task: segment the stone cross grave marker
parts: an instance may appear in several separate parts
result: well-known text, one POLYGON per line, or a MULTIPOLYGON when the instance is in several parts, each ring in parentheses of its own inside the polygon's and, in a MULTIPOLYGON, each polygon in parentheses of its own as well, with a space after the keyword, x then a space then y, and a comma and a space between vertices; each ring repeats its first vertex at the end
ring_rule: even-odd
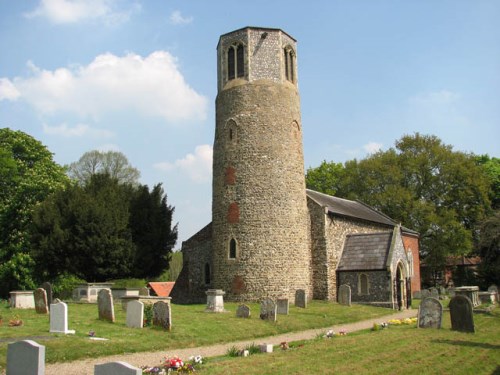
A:
POLYGON ((47 297, 47 304, 49 307, 50 310, 50 304, 54 303, 53 299, 53 295, 52 286, 50 282, 43 282, 40 287, 44 289, 45 289, 47 297))
POLYGON ((432 297, 428 297, 423 299, 419 307, 418 314, 418 328, 441 328, 442 322, 443 307, 441 303, 438 299, 432 297))
POLYGON ((100 320, 106 320, 112 322, 116 321, 115 320, 114 307, 112 295, 111 291, 108 289, 101 289, 98 293, 97 303, 98 305, 98 315, 100 320))
POLYGON ((40 288, 39 288, 34 291, 34 297, 35 307, 36 313, 41 314, 46 314, 49 312, 46 289, 40 288))
POLYGON ((345 284, 344 284, 339 287, 338 303, 342 305, 352 306, 351 305, 351 289, 349 285, 345 284))
POLYGON ((171 308, 170 304, 162 301, 157 301, 153 306, 153 325, 162 327, 170 331, 172 327, 171 308))
POLYGON ((51 305, 50 314, 50 332, 53 333, 73 334, 76 332, 73 330, 68 330, 68 308, 66 303, 62 302, 58 302, 51 305))
POLYGON ((133 328, 143 328, 144 320, 144 304, 139 301, 133 300, 128 302, 127 306, 126 319, 126 326, 133 328))
POLYGON ((8 344, 7 353, 7 357, 6 374, 11 375, 45 375, 45 346, 39 344, 31 340, 23 340, 8 344))
POLYGON ((306 291, 303 289, 297 289, 295 293, 295 306, 298 307, 303 308, 307 308, 307 300, 306 291))
POLYGON ((111 362, 103 364, 98 364, 94 366, 94 375, 142 375, 142 370, 131 365, 125 362, 118 361, 116 362, 111 362))
POLYGON ((275 302, 271 299, 267 298, 261 302, 260 307, 260 318, 264 320, 267 320, 275 322, 276 320, 277 310, 277 306, 275 302))
POLYGON ((236 317, 245 318, 249 318, 251 315, 250 307, 244 304, 240 304, 242 305, 239 305, 236 311, 236 317))
POLYGON ((289 313, 289 301, 286 297, 286 299, 277 299, 277 314, 286 315, 290 314, 289 313))
POLYGON ((450 314, 451 320, 452 330, 455 330, 465 332, 475 332, 473 317, 473 308, 472 301, 468 297, 461 295, 456 295, 451 299, 449 304, 450 314))

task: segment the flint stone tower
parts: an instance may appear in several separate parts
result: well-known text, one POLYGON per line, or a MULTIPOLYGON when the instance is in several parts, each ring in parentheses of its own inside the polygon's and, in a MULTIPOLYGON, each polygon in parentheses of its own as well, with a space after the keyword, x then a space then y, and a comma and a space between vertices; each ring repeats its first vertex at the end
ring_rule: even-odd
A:
POLYGON ((216 100, 216 123, 213 158, 212 243, 213 288, 225 290, 228 301, 256 301, 266 297, 287 297, 293 302, 296 289, 305 289, 312 296, 310 234, 310 218, 308 213, 305 184, 300 105, 297 80, 296 40, 281 30, 267 28, 247 27, 221 36, 217 47, 218 93, 216 100))

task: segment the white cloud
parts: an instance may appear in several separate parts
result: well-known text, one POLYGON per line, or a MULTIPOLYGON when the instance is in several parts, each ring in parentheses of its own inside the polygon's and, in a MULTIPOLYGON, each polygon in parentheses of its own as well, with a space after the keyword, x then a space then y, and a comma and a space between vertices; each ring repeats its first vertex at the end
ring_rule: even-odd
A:
POLYGON ((62 136, 67 138, 72 137, 78 137, 89 136, 99 138, 108 138, 113 136, 114 134, 108 130, 91 128, 88 124, 78 124, 73 127, 68 126, 66 123, 64 123, 57 126, 50 126, 46 124, 43 124, 43 129, 46 134, 62 136))
POLYGON ((16 100, 20 95, 19 91, 16 88, 10 80, 6 78, 0 78, 0 101, 3 100, 16 100))
POLYGON ((363 146, 363 148, 368 154, 372 154, 377 152, 380 151, 383 146, 383 144, 374 142, 369 142, 369 143, 363 146))
POLYGON ((43 17, 48 19, 52 22, 58 24, 64 24, 75 23, 91 19, 97 19, 104 20, 104 22, 111 25, 126 22, 132 13, 140 9, 140 5, 134 3, 129 10, 118 10, 116 0, 41 0, 37 8, 31 12, 24 14, 28 18, 43 17))
POLYGON ((40 69, 32 63, 28 63, 34 73, 30 78, 16 77, 13 82, 22 97, 43 114, 52 114, 58 112, 66 112, 97 118, 102 114, 132 110, 144 115, 161 117, 170 122, 206 119, 207 99, 191 88, 185 81, 178 68, 175 57, 164 51, 157 51, 144 58, 132 53, 120 57, 109 53, 97 56, 88 66, 73 66, 69 68, 58 68, 53 71, 40 69))
POLYGON ((190 153, 183 158, 177 160, 173 163, 165 162, 155 164, 154 167, 159 170, 164 171, 178 170, 185 174, 187 174, 191 180, 197 183, 202 183, 210 181, 212 173, 212 166, 213 150, 211 145, 200 145, 195 148, 194 154, 190 153))
POLYGON ((120 151, 120 149, 118 145, 110 143, 106 144, 103 144, 96 148, 98 151, 103 152, 113 151, 118 152, 120 151))
POLYGON ((181 13, 180 11, 176 10, 170 15, 170 22, 175 25, 188 24, 192 23, 193 19, 193 17, 184 17, 181 13))

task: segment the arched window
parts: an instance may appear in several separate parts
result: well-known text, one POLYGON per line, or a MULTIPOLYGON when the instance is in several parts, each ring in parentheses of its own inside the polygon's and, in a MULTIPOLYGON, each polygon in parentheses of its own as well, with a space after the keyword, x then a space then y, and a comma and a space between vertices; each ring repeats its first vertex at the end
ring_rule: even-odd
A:
POLYGON ((210 284, 211 280, 210 270, 210 266, 209 263, 206 263, 205 266, 205 273, 204 271, 205 279, 205 283, 206 285, 210 284))
POLYGON ((241 44, 237 44, 229 47, 227 54, 227 59, 228 81, 237 78, 244 77, 245 73, 244 64, 244 46, 241 44))
POLYGON ((294 74, 295 54, 293 50, 290 46, 287 46, 284 50, 285 74, 286 78, 286 79, 292 82, 296 81, 295 80, 294 74))
POLYGON ((233 237, 230 241, 229 246, 229 259, 236 259, 237 248, 237 244, 235 239, 233 237))
POLYGON ((408 275, 409 277, 413 277, 414 273, 413 267, 414 267, 413 259, 413 255, 411 249, 409 249, 407 253, 408 263, 408 275))
POLYGON ((363 295, 368 295, 369 293, 369 287, 368 276, 364 273, 359 275, 358 284, 358 294, 363 295))

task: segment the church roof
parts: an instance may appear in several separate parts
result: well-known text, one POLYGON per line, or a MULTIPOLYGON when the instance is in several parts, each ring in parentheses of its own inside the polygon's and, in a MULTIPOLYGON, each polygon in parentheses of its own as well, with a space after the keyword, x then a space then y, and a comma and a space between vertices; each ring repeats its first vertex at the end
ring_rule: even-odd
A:
POLYGON ((306 189, 307 196, 319 204, 327 209, 329 213, 347 217, 360 219, 372 222, 386 225, 394 227, 397 223, 385 215, 379 212, 373 208, 365 204, 358 201, 353 201, 328 195, 308 189, 306 189))
POLYGON ((389 256, 393 234, 393 232, 385 232, 383 233, 359 234, 353 234, 347 235, 341 259, 338 266, 337 271, 387 270, 387 257, 389 256))

